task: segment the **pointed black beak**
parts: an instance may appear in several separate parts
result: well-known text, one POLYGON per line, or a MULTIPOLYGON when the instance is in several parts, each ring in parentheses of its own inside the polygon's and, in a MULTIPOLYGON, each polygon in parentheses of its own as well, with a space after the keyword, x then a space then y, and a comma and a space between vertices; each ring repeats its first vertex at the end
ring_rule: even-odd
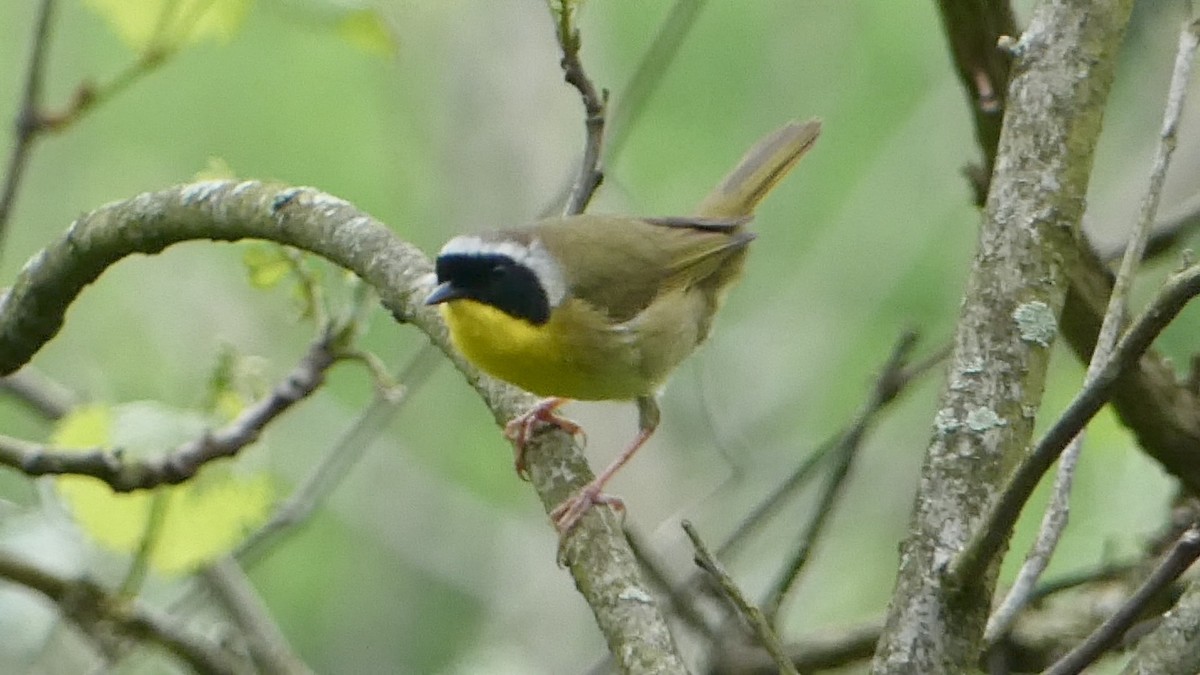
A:
POLYGON ((425 301, 425 305, 433 305, 443 303, 448 301, 465 297, 465 294, 458 288, 453 286, 451 282, 443 282, 434 288, 425 301))

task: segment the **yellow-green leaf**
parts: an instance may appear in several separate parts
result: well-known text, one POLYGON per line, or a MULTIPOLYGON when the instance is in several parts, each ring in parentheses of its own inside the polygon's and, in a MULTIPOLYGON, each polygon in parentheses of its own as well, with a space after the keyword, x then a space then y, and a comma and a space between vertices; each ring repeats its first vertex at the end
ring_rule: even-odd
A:
MULTIPOLYGON (((199 474, 183 484, 124 494, 114 493, 106 484, 90 478, 64 475, 56 484, 69 512, 84 531, 106 549, 132 554, 140 547, 151 512, 155 494, 165 495, 163 522, 148 558, 149 566, 163 573, 186 573, 235 548, 249 530, 265 521, 273 499, 269 478, 264 475, 241 475, 229 470, 227 462, 204 468, 199 474)), ((154 403, 132 403, 109 407, 95 405, 81 408, 62 419, 51 440, 61 447, 82 448, 101 446, 120 449, 129 457, 143 457, 166 452, 203 432, 209 425, 206 417, 154 403)))
POLYGON ((172 49, 207 40, 228 41, 236 34, 249 10, 252 0, 85 0, 85 4, 103 17, 122 41, 133 50, 141 54, 152 49, 172 49))
POLYGON ((369 9, 350 10, 338 20, 336 28, 338 35, 355 47, 369 55, 387 58, 395 55, 398 48, 393 35, 382 18, 376 11, 369 9))
POLYGON ((235 179, 237 174, 224 158, 216 156, 210 156, 204 168, 194 174, 193 180, 197 181, 235 179))
POLYGON ((250 282, 257 288, 266 289, 275 287, 292 272, 294 266, 280 246, 273 244, 261 242, 252 242, 246 246, 243 256, 243 263, 247 268, 250 282))

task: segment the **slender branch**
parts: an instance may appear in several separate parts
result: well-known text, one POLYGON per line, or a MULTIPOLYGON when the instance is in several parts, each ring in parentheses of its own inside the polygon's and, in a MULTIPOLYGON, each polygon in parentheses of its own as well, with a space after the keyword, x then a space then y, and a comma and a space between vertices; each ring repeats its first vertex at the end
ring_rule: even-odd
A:
POLYGON ((600 165, 605 125, 607 93, 598 91, 586 73, 580 60, 581 36, 574 22, 575 5, 568 0, 557 0, 557 7, 552 1, 552 13, 556 20, 556 35, 563 54, 561 62, 565 80, 578 90, 584 107, 585 117, 585 149, 578 177, 570 194, 564 210, 565 216, 582 213, 603 180, 603 172, 600 165))
POLYGON ((105 482, 116 492, 125 492, 168 484, 178 484, 191 478, 206 464, 217 459, 236 455, 241 449, 254 442, 269 423, 318 389, 323 382, 326 372, 337 360, 332 341, 334 336, 327 332, 311 345, 308 352, 292 372, 265 398, 244 411, 227 426, 188 442, 163 456, 142 460, 129 458, 119 451, 94 450, 86 451, 53 450, 0 435, 0 462, 32 476, 52 474, 74 474, 90 476, 105 482))
POLYGON ((242 565, 251 567, 264 558, 282 539, 284 534, 305 521, 340 483, 371 445, 374 438, 428 380, 439 361, 435 359, 437 352, 432 346, 426 345, 421 348, 401 370, 397 380, 403 386, 397 393, 389 389, 379 391, 372 402, 312 469, 289 498, 279 505, 265 522, 239 545, 232 556, 242 565))
POLYGON ((69 389, 35 369, 26 367, 6 377, 0 378, 0 389, 22 402, 46 420, 55 421, 66 415, 75 404, 76 396, 69 389))
POLYGON ((1168 585, 1172 583, 1200 557, 1200 526, 1193 525, 1181 536, 1162 561, 1144 582, 1117 611, 1088 636, 1081 644, 1045 671, 1043 675, 1074 675, 1080 672, 1116 643, 1125 632, 1136 620, 1153 598, 1168 585))
POLYGON ((986 0, 975 2, 960 2, 956 0, 938 0, 941 19, 960 81, 970 100, 977 141, 984 155, 982 165, 965 169, 974 190, 976 204, 982 206, 986 197, 996 156, 1007 95, 1011 57, 996 46, 999 37, 1017 35, 1017 28, 1013 11, 1007 0, 986 0))
MULTIPOLYGON (((1200 192, 1172 208, 1167 215, 1157 219, 1146 247, 1145 255, 1147 259, 1153 258, 1170 250, 1182 239, 1200 228, 1200 192)), ((1124 247, 1115 247, 1097 252, 1099 256, 1106 261, 1120 258, 1123 254, 1124 247)))
POLYGON ((258 672, 264 675, 300 675, 312 672, 294 653, 289 644, 241 568, 230 557, 224 557, 200 572, 207 586, 239 629, 239 635, 245 642, 247 650, 258 672))
MULTIPOLYGON (((794 667, 801 672, 821 671, 841 668, 858 661, 869 659, 882 632, 882 618, 856 625, 805 636, 788 642, 785 646, 786 653, 794 667)), ((726 645, 708 672, 714 675, 775 675, 779 670, 774 657, 755 645, 741 643, 726 645)))
POLYGON ((234 674, 248 671, 217 645, 187 632, 168 619, 130 602, 123 602, 108 594, 95 582, 82 578, 73 579, 61 577, 39 567, 24 562, 0 550, 0 577, 40 593, 56 604, 62 615, 86 633, 95 632, 103 624, 124 638, 143 641, 159 646, 201 674, 234 674))
POLYGON ((1039 481, 1069 442, 1103 406, 1122 372, 1136 362, 1158 335, 1178 314, 1191 299, 1200 293, 1200 266, 1194 266, 1171 277, 1154 300, 1119 342, 1111 358, 1097 373, 1094 381, 1079 392, 1061 415, 1017 467, 1004 490, 989 509, 973 536, 949 567, 948 575, 956 583, 964 583, 980 574, 991 564, 1002 549, 1024 505, 1039 481))
MULTIPOLYGON (((1177 143, 1177 130, 1198 42, 1197 29, 1200 23, 1188 21, 1181 32, 1158 145, 1147 190, 1142 202, 1138 218, 1133 227, 1085 376, 1084 385, 1088 385, 1111 356, 1121 329, 1126 323, 1129 296, 1137 269, 1142 259, 1156 214, 1170 160, 1177 143)), ((985 642, 992 643, 1013 624, 1017 615, 1026 604, 1038 580, 1048 565, 1067 524, 1070 492, 1085 436, 1086 427, 1071 441, 1061 457, 1051 495, 1036 539, 1011 588, 989 620, 984 635, 985 642)))
POLYGON ((833 465, 810 516, 799 537, 793 554, 771 586, 763 605, 772 626, 777 625, 778 614, 786 594, 794 585, 810 556, 812 549, 827 523, 867 431, 877 412, 897 395, 907 381, 903 376, 906 362, 916 344, 917 336, 915 332, 905 332, 897 341, 876 382, 868 401, 844 436, 840 438, 832 455, 833 465))
POLYGON ((1164 614, 1160 623, 1152 632, 1139 640, 1135 654, 1122 671, 1122 675, 1194 675, 1200 671, 1200 582, 1193 580, 1170 611, 1164 614))
POLYGON ((717 636, 716 631, 709 623, 696 600, 696 596, 691 593, 693 584, 673 584, 663 565, 653 557, 649 544, 641 533, 626 523, 625 532, 632 550, 645 571, 649 581, 670 603, 667 609, 676 615, 683 623, 697 632, 710 642, 715 642, 717 636))
MULTIPOLYGON (((537 401, 532 395, 482 374, 453 349, 437 309, 423 305, 430 287, 432 264, 422 252, 402 241, 385 226, 339 198, 308 188, 270 186, 254 181, 208 181, 168 189, 109 204, 77 219, 65 237, 51 244, 24 267, 11 289, 0 298, 0 375, 11 373, 30 359, 60 329, 66 309, 105 269, 133 253, 156 253, 174 243, 192 240, 266 239, 315 253, 357 274, 379 293, 382 303, 399 321, 410 323, 427 335, 458 369, 483 400, 500 426, 528 409, 537 401)), ((667 626, 624 539, 617 517, 606 509, 594 509, 584 516, 568 544, 571 571, 621 669, 678 673, 685 670, 667 626)), ((552 429, 534 436, 528 452, 531 482, 547 512, 584 486, 593 476, 581 451, 567 434, 552 429)))
POLYGON ((45 63, 56 0, 41 0, 34 26, 33 38, 30 44, 30 53, 22 97, 16 120, 16 136, 5 172, 3 186, 0 190, 0 254, 4 249, 12 210, 28 161, 30 151, 42 126, 40 115, 45 63))
POLYGON ((883 367, 873 386, 867 401, 848 425, 826 440, 807 456, 804 462, 773 491, 752 510, 717 549, 718 558, 723 559, 732 554, 750 535, 759 530, 796 490, 806 484, 808 479, 828 456, 843 454, 848 440, 863 436, 874 423, 878 414, 891 403, 914 381, 944 361, 950 352, 948 346, 938 350, 920 362, 894 371, 890 368, 891 358, 883 367))
POLYGON ((726 596, 743 619, 747 621, 765 650, 771 655, 781 672, 790 675, 798 675, 781 642, 764 614, 760 609, 749 602, 723 567, 711 554, 695 529, 689 521, 684 521, 681 525, 694 546, 696 564, 715 579, 726 596))
POLYGON ((956 577, 951 585, 942 571, 980 527, 1011 466, 1021 457, 1033 433, 1033 413, 1040 405, 1050 353, 1067 288, 1064 260, 1072 253, 1084 207, 1095 145, 1115 70, 1115 56, 1132 8, 1132 0, 1101 0, 1084 5, 1070 0, 1042 0, 1034 7, 1029 26, 1016 46, 1006 110, 977 247, 956 330, 954 353, 924 463, 909 535, 902 547, 897 585, 873 664, 875 674, 960 672, 977 667, 983 629, 999 566, 994 558, 975 568, 977 575, 956 577))

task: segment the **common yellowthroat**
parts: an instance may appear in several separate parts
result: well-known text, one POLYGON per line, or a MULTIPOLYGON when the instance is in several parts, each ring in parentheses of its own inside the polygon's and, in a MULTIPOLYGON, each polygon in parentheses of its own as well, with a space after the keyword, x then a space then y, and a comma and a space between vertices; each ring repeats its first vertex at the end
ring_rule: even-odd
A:
POLYGON ((517 471, 524 474, 524 446, 538 423, 550 423, 576 434, 580 427, 553 412, 568 400, 634 400, 639 409, 639 432, 631 444, 590 483, 549 514, 563 537, 592 505, 603 503, 623 508, 619 499, 602 493, 604 485, 636 453, 657 427, 660 416, 655 394, 676 366, 705 340, 724 295, 742 271, 748 245, 756 236, 744 228, 757 204, 815 142, 820 130, 820 122, 791 122, 760 140, 689 217, 651 218, 589 214, 547 219, 527 227, 454 237, 440 250, 436 262, 437 285, 425 302, 440 305, 453 342, 467 359, 488 373, 547 399, 507 424, 506 433, 515 444, 517 471))

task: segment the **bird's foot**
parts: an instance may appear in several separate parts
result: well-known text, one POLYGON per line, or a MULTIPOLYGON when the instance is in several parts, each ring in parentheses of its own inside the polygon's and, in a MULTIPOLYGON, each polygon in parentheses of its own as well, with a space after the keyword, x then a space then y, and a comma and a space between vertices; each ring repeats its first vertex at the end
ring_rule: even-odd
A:
POLYGON ((603 484, 600 480, 594 480, 572 496, 566 499, 552 510, 549 515, 559 533, 560 541, 560 549, 566 537, 591 507, 598 505, 607 505, 611 507, 623 516, 625 512, 625 505, 623 500, 619 497, 602 492, 603 484))
POLYGON ((582 435, 586 445, 586 437, 580 425, 571 420, 555 414, 555 410, 568 402, 568 399, 554 397, 542 400, 527 412, 509 421, 505 427, 505 436, 514 444, 514 465, 517 473, 523 480, 530 480, 525 458, 525 452, 527 445, 540 426, 546 425, 555 426, 572 435, 582 435))

